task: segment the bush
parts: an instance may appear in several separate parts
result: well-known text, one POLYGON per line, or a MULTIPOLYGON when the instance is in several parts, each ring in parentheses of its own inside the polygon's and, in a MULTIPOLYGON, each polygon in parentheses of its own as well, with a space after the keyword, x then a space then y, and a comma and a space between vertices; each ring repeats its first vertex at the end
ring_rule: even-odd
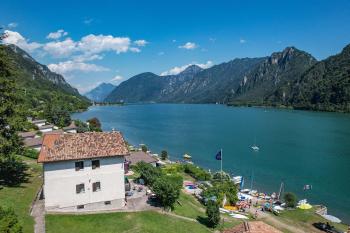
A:
POLYGON ((233 182, 229 181, 224 181, 222 182, 217 182, 213 183, 213 186, 206 189, 203 193, 203 197, 207 198, 205 199, 209 199, 212 197, 216 197, 218 203, 221 205, 226 195, 226 202, 231 205, 235 204, 238 200, 237 193, 237 187, 233 182))
POLYGON ((39 154, 39 152, 33 149, 24 149, 24 151, 23 155, 30 158, 37 159, 39 154))
POLYGON ((203 168, 198 167, 192 164, 185 164, 184 167, 184 172, 188 174, 194 178, 198 180, 204 181, 205 180, 210 180, 211 178, 211 174, 203 169, 203 168))
POLYGON ((211 227, 216 227, 220 222, 220 215, 219 206, 217 202, 213 201, 209 201, 207 204, 206 212, 208 219, 208 225, 211 227))
POLYGON ((167 160, 168 158, 168 154, 166 150, 162 150, 164 151, 161 151, 161 160, 167 160))
POLYGON ((141 148, 141 149, 143 152, 147 152, 148 150, 147 146, 146 145, 142 145, 141 148))
POLYGON ((152 186, 152 190, 156 195, 164 208, 165 209, 173 209, 174 205, 176 201, 179 197, 181 188, 182 188, 182 177, 178 176, 170 176, 164 175, 156 179, 156 180, 152 186))
POLYGON ((0 206, 0 232, 3 233, 22 233, 22 227, 18 220, 17 216, 16 215, 12 209, 5 209, 0 206))
POLYGON ((7 156, 0 154, 0 184, 6 185, 9 186, 16 186, 23 182, 27 182, 27 173, 26 175, 27 166, 24 162, 15 155, 7 155, 7 156))
POLYGON ((284 194, 284 200, 286 204, 287 207, 295 208, 297 203, 297 197, 294 193, 288 192, 284 194))

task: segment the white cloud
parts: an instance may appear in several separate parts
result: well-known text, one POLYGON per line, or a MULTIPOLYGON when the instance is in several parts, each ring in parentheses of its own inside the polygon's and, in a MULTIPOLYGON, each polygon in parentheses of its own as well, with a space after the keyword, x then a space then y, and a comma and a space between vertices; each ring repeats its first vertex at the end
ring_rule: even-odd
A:
POLYGON ((49 64, 48 67, 51 71, 61 74, 64 74, 69 73, 74 71, 87 72, 95 72, 108 71, 109 69, 95 64, 91 64, 82 62, 73 61, 69 60, 70 61, 60 62, 56 64, 49 64))
POLYGON ((52 55, 56 57, 67 57, 71 55, 75 52, 77 51, 77 43, 72 40, 71 38, 68 38, 63 41, 53 41, 45 44, 43 48, 45 51, 52 55))
POLYGON ((172 40, 173 44, 174 43, 178 41, 175 39, 172 40))
POLYGON ((140 47, 144 46, 149 43, 150 42, 148 42, 145 40, 138 40, 134 41, 134 45, 135 44, 138 46, 142 46, 140 47))
POLYGON ((198 47, 195 43, 191 42, 188 42, 183 45, 179 46, 179 48, 190 50, 192 50, 198 47))
POLYGON ((91 34, 82 38, 78 43, 78 49, 83 52, 88 53, 98 53, 106 51, 114 51, 118 54, 120 53, 127 52, 129 48, 130 44, 130 38, 126 37, 114 37, 110 35, 107 36, 103 35, 97 35, 91 34))
POLYGON ((130 47, 130 49, 128 49, 132 52, 137 53, 141 52, 141 50, 139 48, 135 47, 130 47))
POLYGON ((246 40, 241 38, 239 41, 239 43, 243 44, 246 43, 246 40))
POLYGON ((73 60, 79 62, 91 61, 98 60, 102 60, 104 56, 103 55, 95 54, 92 55, 88 54, 81 54, 83 55, 78 55, 73 57, 73 60))
POLYGON ((31 52, 43 46, 42 45, 42 44, 34 42, 30 42, 26 39, 19 33, 14 31, 6 30, 3 32, 7 35, 3 40, 3 42, 6 44, 12 44, 16 45, 25 50, 29 52, 31 52))
POLYGON ((110 82, 115 83, 119 83, 122 79, 123 81, 124 77, 120 75, 116 75, 115 77, 110 80, 110 82))
POLYGON ((178 67, 177 66, 167 71, 165 71, 160 74, 161 76, 170 75, 176 75, 180 73, 190 66, 192 65, 196 65, 202 68, 202 69, 206 69, 211 67, 212 65, 213 67, 213 62, 211 61, 207 61, 207 62, 202 64, 200 63, 192 63, 178 67))
POLYGON ((14 22, 12 22, 8 24, 7 27, 10 28, 16 28, 18 25, 18 23, 14 22))
POLYGON ((46 38, 49 39, 58 39, 60 38, 68 35, 68 32, 67 32, 62 29, 58 30, 59 31, 49 33, 46 38))

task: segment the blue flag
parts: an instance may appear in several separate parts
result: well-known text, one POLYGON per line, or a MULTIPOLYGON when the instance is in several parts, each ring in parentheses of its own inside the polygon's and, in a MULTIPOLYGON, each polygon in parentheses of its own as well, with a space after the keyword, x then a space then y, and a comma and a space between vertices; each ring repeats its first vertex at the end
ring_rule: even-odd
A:
POLYGON ((215 155, 216 160, 222 160, 222 158, 221 149, 216 155, 216 157, 215 155))

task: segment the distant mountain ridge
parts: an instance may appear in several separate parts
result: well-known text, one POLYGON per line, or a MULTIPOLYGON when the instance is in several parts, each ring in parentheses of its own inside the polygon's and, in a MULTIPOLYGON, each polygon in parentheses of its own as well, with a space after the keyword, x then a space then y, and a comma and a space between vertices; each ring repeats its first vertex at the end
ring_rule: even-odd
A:
POLYGON ((197 66, 191 66, 179 74, 175 75, 161 76, 148 72, 137 75, 125 81, 118 86, 106 97, 106 101, 123 101, 133 103, 137 102, 190 103, 225 103, 229 105, 259 105, 282 106, 305 109, 328 111, 350 111, 350 84, 350 44, 341 53, 318 62, 312 55, 294 47, 287 47, 282 51, 272 53, 269 57, 235 59, 228 62, 219 64, 207 69, 201 69, 197 66))
POLYGON ((116 86, 110 83, 102 83, 93 89, 83 95, 85 96, 89 99, 95 102, 103 102, 104 100, 111 92, 116 86))

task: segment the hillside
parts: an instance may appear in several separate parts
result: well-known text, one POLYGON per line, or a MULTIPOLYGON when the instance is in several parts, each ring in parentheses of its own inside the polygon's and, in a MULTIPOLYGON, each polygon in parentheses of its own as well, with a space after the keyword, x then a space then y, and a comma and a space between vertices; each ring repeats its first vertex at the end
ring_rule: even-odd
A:
POLYGON ((258 104, 268 104, 283 101, 283 95, 287 95, 287 90, 283 90, 281 89, 282 86, 289 85, 299 78, 304 72, 317 62, 316 59, 309 54, 293 47, 288 47, 281 52, 276 52, 267 58, 254 69, 248 72, 243 78, 235 94, 230 97, 230 102, 242 102, 246 103, 248 102, 258 104), (282 96, 278 96, 281 92, 282 96), (282 90, 280 92, 276 90, 282 90))
POLYGON ((111 92, 115 87, 113 84, 107 83, 103 83, 99 85, 85 94, 83 95, 85 96, 89 99, 96 102, 103 102, 103 101, 111 92))
POLYGON ((16 85, 16 95, 23 98, 25 109, 30 111, 32 115, 37 115, 49 107, 57 106, 60 109, 68 111, 75 111, 81 109, 86 109, 90 104, 87 98, 81 96, 77 90, 68 84, 62 76, 51 71, 44 65, 37 62, 27 53, 15 45, 0 45, 0 69, 2 74, 0 78, 9 79, 14 81, 16 85))
POLYGON ((300 109, 328 111, 339 111, 350 112, 350 45, 348 45, 338 54, 330 57, 316 64, 301 76, 293 85, 291 89, 291 93, 288 100, 293 107, 300 109))

